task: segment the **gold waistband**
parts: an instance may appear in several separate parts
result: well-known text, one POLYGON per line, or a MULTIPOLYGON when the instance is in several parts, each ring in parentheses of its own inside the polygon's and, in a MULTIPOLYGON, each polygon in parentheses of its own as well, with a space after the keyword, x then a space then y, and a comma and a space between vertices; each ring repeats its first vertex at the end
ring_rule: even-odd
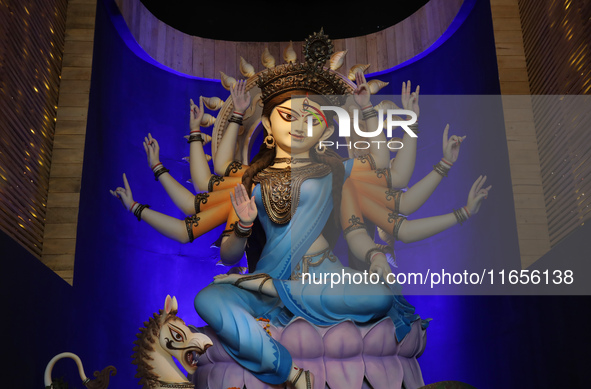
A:
POLYGON ((337 258, 332 252, 331 248, 327 248, 323 250, 316 253, 304 255, 301 260, 295 267, 292 272, 290 279, 295 280, 301 279, 302 273, 308 273, 310 267, 315 267, 319 266, 327 259, 332 262, 336 262, 337 258), (313 259, 320 257, 317 261, 313 261, 313 259))

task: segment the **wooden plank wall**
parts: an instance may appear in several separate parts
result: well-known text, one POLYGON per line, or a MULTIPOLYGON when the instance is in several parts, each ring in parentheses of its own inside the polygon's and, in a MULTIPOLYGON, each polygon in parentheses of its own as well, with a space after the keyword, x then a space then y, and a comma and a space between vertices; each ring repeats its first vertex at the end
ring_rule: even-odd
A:
POLYGON ((28 1, 6 0, 0 3, 0 229, 19 243, 37 258, 41 258, 49 181, 49 170, 51 159, 58 94, 60 70, 64 46, 65 24, 67 0, 28 1))
POLYGON ((591 2, 519 0, 527 65, 532 94, 536 95, 533 102, 533 109, 540 154, 541 169, 551 246, 555 245, 591 218, 591 162, 591 130, 591 116, 588 96, 591 92, 591 2))
MULTIPOLYGON (((141 47, 153 58, 162 64, 185 74, 212 79, 220 79, 220 71, 235 78, 241 77, 239 66, 241 57, 254 66, 256 72, 264 69, 261 63, 261 55, 267 47, 278 64, 283 63, 283 52, 290 42, 238 42, 206 39, 185 34, 165 24, 152 15, 139 0, 115 0, 132 34, 141 47)), ((334 40, 336 51, 347 50, 346 60, 340 71, 346 74, 354 64, 370 64, 369 73, 388 69, 405 61, 422 52, 434 43, 449 26, 464 0, 431 0, 411 16, 399 23, 376 33, 354 38, 334 40)), ((295 50, 301 61, 301 50, 302 42, 293 42, 295 50)), ((329 37, 331 31, 325 31, 329 37)))
POLYGON ((510 162, 518 236, 522 267, 527 268, 550 249, 547 217, 544 199, 537 140, 534 122, 527 67, 524 49, 521 23, 518 0, 491 0, 491 7, 501 91, 503 98, 503 107, 510 162))
POLYGON ((90 86, 96 4, 96 0, 68 0, 65 42, 55 130, 55 134, 49 184, 49 191, 42 258, 43 262, 69 283, 73 283, 74 260, 83 157, 90 86))

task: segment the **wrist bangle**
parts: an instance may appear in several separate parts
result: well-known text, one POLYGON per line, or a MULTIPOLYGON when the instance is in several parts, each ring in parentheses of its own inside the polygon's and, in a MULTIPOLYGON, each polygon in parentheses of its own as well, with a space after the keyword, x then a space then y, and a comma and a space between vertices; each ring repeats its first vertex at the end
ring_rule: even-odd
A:
POLYGON ((190 134, 198 133, 201 133, 201 131, 199 130, 192 130, 191 129, 190 134))
POLYGON ((160 165, 162 165, 162 163, 160 162, 151 167, 151 168, 154 172, 154 169, 160 165))
POLYGON ((246 226, 241 223, 241 221, 238 221, 238 223, 239 227, 243 229, 243 230, 247 230, 251 228, 255 224, 253 223, 249 224, 251 225, 246 226))
POLYGON ((191 133, 187 141, 187 143, 191 143, 195 141, 201 142, 205 141, 204 140, 200 132, 196 132, 198 133, 191 133))
POLYGON ((239 225, 239 222, 236 222, 235 225, 234 229, 234 233, 237 237, 242 238, 249 238, 252 233, 252 229, 250 228, 247 230, 246 231, 241 229, 239 225))
POLYGON ((471 217, 470 211, 469 213, 467 206, 465 206, 462 208, 465 212, 468 219, 469 218, 471 217))
POLYGON ((448 161, 444 158, 441 159, 442 162, 450 167, 453 166, 453 163, 452 163, 448 161))
POLYGON ((362 116, 364 120, 368 120, 370 118, 378 116, 378 115, 377 111, 372 107, 374 106, 369 106, 367 107, 362 109, 362 116))
POLYGON ((372 261, 376 255, 383 254, 384 256, 384 253, 380 251, 381 252, 375 252, 371 255, 370 260, 370 264, 372 261))
POLYGON ((238 125, 242 125, 243 123, 243 116, 236 113, 233 113, 228 120, 230 122, 237 123, 238 125))
POLYGON ((383 253, 383 251, 381 248, 375 247, 370 249, 369 249, 365 255, 365 261, 369 264, 371 264, 371 260, 375 254, 383 253))
POLYGON ((433 167, 434 171, 441 175, 443 177, 447 177, 450 169, 450 166, 447 165, 441 161, 440 161, 435 165, 433 167))
POLYGON ((458 209, 454 209, 453 212, 456 219, 459 224, 463 224, 468 218, 466 214, 462 211, 464 209, 462 208, 458 209))
POLYGON ((163 174, 168 172, 170 171, 163 166, 155 171, 154 172, 155 180, 158 181, 159 181, 159 177, 163 174))
POLYGON ((150 207, 149 205, 139 204, 138 202, 138 205, 133 212, 136 217, 139 220, 137 221, 141 221, 141 215, 144 209, 150 207))
POLYGON ((134 206, 138 204, 137 200, 136 202, 135 200, 134 203, 133 202, 129 209, 130 212, 133 212, 134 206))

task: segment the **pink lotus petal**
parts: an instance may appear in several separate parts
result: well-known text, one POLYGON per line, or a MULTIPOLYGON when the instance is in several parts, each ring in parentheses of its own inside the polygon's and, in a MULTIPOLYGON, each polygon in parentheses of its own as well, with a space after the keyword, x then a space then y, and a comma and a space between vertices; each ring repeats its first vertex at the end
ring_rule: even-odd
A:
POLYGON ((324 350, 322 337, 311 323, 304 319, 298 318, 287 325, 282 332, 281 335, 280 343, 288 349, 293 359, 308 359, 321 358, 324 354, 324 350))
POLYGON ((425 384, 422 375, 422 373, 417 360, 414 358, 406 359, 408 358, 400 358, 404 373, 404 379, 403 379, 406 389, 416 389, 424 386, 425 384))
POLYGON ((193 379, 196 388, 207 388, 208 377, 210 373, 214 366, 211 362, 205 365, 198 368, 193 379))
POLYGON ((385 389, 400 388, 403 380, 403 369, 398 356, 388 356, 384 357, 368 356, 367 355, 363 357, 365 365, 365 374, 368 381, 374 389, 385 389))
POLYGON ((330 328, 324 335, 324 351, 325 358, 330 358, 343 359, 361 356, 364 346, 359 329, 353 322, 347 321, 338 324, 330 328))
POLYGON ((365 365, 362 357, 360 354, 359 356, 345 360, 325 360, 326 381, 330 388, 360 388, 363 382, 365 373, 365 365))
POLYGON ((246 388, 251 389, 285 389, 283 384, 276 385, 272 385, 265 383, 261 381, 257 378, 250 372, 248 370, 244 370, 244 380, 246 388))
POLYGON ((209 389, 226 389, 232 387, 242 388, 244 385, 244 369, 233 361, 230 363, 217 362, 209 373, 207 382, 209 389))
POLYGON ((424 330, 421 325, 420 321, 416 321, 412 323, 411 330, 399 344, 399 355, 408 358, 413 358, 420 354, 424 349, 425 344, 424 341, 424 330))
POLYGON ((393 322, 389 318, 386 320, 382 320, 369 330, 363 339, 364 347, 364 355, 371 356, 395 356, 398 352, 398 344, 395 337, 395 328, 393 322))
POLYGON ((324 361, 322 357, 314 359, 293 359, 295 364, 299 367, 305 370, 309 370, 314 376, 314 384, 313 389, 326 389, 326 374, 324 361))

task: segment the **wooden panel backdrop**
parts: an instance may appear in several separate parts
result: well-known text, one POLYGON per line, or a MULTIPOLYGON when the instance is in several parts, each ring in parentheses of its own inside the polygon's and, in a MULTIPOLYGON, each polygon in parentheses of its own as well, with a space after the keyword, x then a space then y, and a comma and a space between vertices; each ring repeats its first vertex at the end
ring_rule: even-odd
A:
POLYGON ((552 247, 591 218, 591 130, 590 98, 591 88, 591 1, 549 0, 519 0, 523 29, 524 45, 532 94, 537 95, 532 102, 541 166, 544 200, 547 211, 550 241, 552 247), (566 95, 564 99, 558 97, 566 95))
POLYGON ((491 0, 491 4, 501 92, 503 96, 503 107, 512 181, 516 219, 522 267, 527 268, 550 249, 548 229, 536 135, 534 123, 525 53, 524 49, 518 0, 491 0))
MULTIPOLYGON (((254 66, 256 71, 262 70, 261 55, 267 47, 278 63, 283 63, 283 51, 290 42, 237 42, 207 39, 186 34, 167 25, 152 15, 139 0, 116 0, 123 16, 137 42, 152 58, 166 66, 186 74, 204 78, 219 79, 221 71, 235 78, 240 77, 239 65, 241 57, 254 66)), ((422 52, 435 42, 448 27, 460 8, 464 0, 431 0, 412 15, 399 23, 376 33, 358 37, 334 40, 335 51, 348 50, 345 63, 339 71, 348 72, 351 66, 358 64, 370 64, 369 73, 388 69, 405 61, 422 52)), ((296 53, 301 57, 302 42, 293 42, 296 53)), ((331 31, 325 31, 329 36, 331 31)))
POLYGON ((90 85, 96 6, 96 0, 68 0, 65 41, 57 113, 47 208, 47 214, 42 256, 42 261, 71 285, 73 282, 74 262, 80 191, 90 85))
POLYGON ((0 229, 17 241, 39 259, 42 253, 51 158, 58 97, 59 79, 64 41, 67 0, 27 1, 7 0, 0 3, 0 229))

